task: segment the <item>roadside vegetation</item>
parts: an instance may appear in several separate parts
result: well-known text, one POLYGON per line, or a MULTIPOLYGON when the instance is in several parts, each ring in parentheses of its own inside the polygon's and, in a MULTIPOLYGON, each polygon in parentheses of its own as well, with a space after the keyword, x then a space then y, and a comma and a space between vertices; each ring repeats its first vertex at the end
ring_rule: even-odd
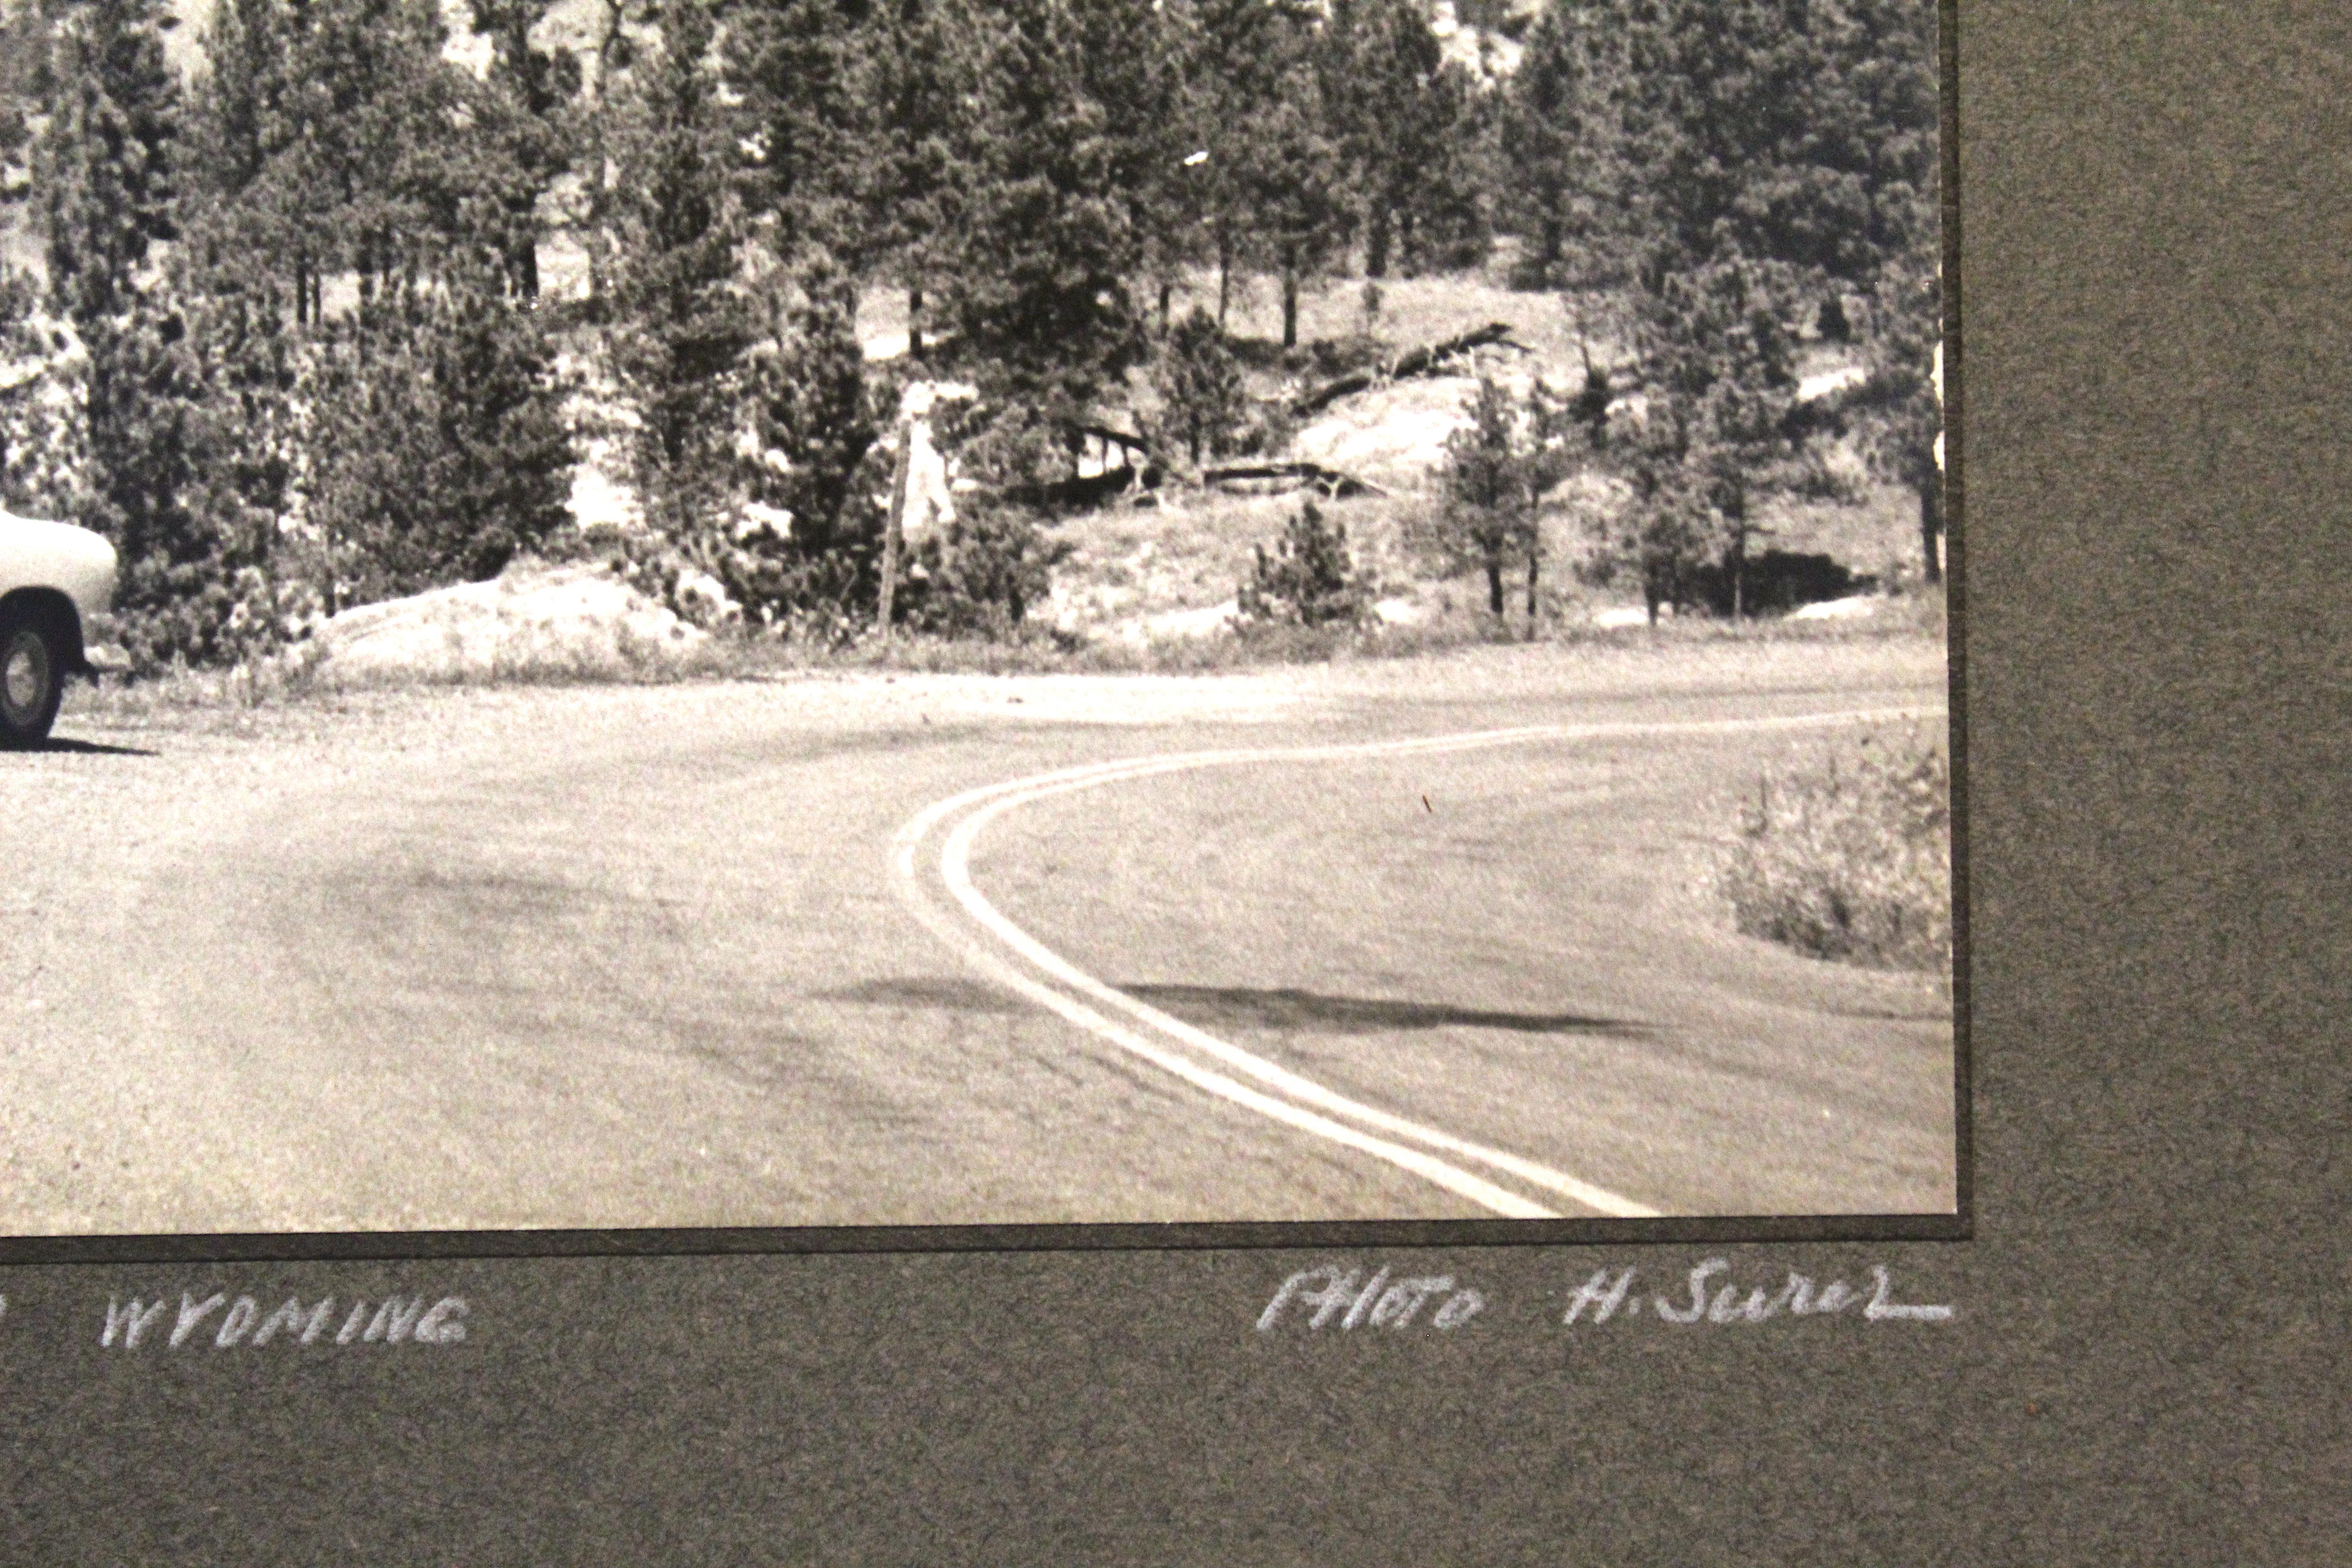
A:
POLYGON ((1935 7, 1926 0, 1537 0, 1457 8, 1449 30, 1427 0, 478 0, 461 15, 428 0, 224 0, 178 35, 164 0, 0 0, 0 505, 104 532, 123 562, 112 640, 142 680, 288 663, 238 689, 299 686, 310 637, 343 612, 541 563, 601 567, 709 637, 708 651, 640 668, 551 656, 509 668, 511 679, 646 679, 794 658, 807 662, 1029 661, 1171 666, 1580 636, 1579 595, 1637 599, 1652 623, 1749 622, 1789 607, 1790 509, 1851 510, 1891 489, 1916 499, 1917 575, 1939 577, 1935 7), (1406 385, 1465 387, 1425 455, 1375 483, 1299 458, 1305 426, 1406 385), (1110 637, 1076 608, 1133 563, 1097 546, 1124 531, 1184 593, 1110 637), (1179 653, 1150 616, 1194 612, 1194 650, 1179 653), (944 476, 918 505, 908 480, 919 445, 944 476), (914 425, 909 390, 961 388, 914 425), (592 517, 577 506, 583 474, 616 500, 592 517))
POLYGON ((1949 756, 1942 735, 1879 731, 1839 742, 1762 777, 1740 811, 1735 840, 1718 869, 1717 885, 1740 931, 1819 958, 1878 968, 1928 972, 1949 978, 1953 955, 1949 756))

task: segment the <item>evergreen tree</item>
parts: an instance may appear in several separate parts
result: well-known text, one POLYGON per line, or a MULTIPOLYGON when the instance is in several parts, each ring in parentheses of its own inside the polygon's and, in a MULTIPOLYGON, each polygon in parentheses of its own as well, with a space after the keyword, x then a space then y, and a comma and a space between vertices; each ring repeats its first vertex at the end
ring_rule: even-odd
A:
POLYGON ((572 447, 561 414, 551 352, 531 316, 507 303, 507 281, 494 248, 439 286, 389 293, 330 323, 315 355, 304 392, 314 411, 307 435, 311 470, 306 515, 327 547, 330 610, 459 581, 487 579, 567 521, 572 447))
POLYGON ((820 252, 788 282, 772 286, 776 296, 772 334, 753 352, 746 373, 758 455, 749 466, 744 489, 748 499, 791 514, 790 536, 760 553, 778 566, 748 597, 785 601, 793 591, 786 566, 820 560, 837 552, 868 550, 877 539, 881 517, 857 482, 882 431, 855 325, 856 287, 853 279, 820 252))
POLYGON ((1439 556, 1449 567, 1481 571, 1487 584, 1489 611, 1499 624, 1506 615, 1505 574, 1516 562, 1526 565, 1529 626, 1532 633, 1537 607, 1536 593, 1542 552, 1538 518, 1542 499, 1565 474, 1567 416, 1538 382, 1523 401, 1491 376, 1481 375, 1469 411, 1470 422, 1447 438, 1440 504, 1431 521, 1439 556))
POLYGON ((493 197, 498 216, 495 232, 486 237, 500 253, 512 292, 523 300, 536 299, 539 289, 537 250, 542 229, 538 208, 556 182, 572 168, 574 133, 567 112, 582 87, 582 72, 577 56, 541 48, 531 40, 532 30, 549 13, 552 0, 469 0, 473 27, 490 40, 492 51, 488 91, 470 95, 482 107, 484 125, 496 153, 493 197))
POLYGON ((1714 522, 1696 470, 1686 461, 1693 444, 1683 408, 1663 398, 1633 411, 1620 408, 1612 421, 1610 443, 1615 472, 1630 484, 1631 504, 1598 519, 1598 549, 1581 564, 1582 576, 1598 585, 1630 577, 1639 585, 1653 626, 1665 606, 1679 607, 1693 601, 1698 575, 1713 558, 1717 544, 1714 522))
POLYGON ((1462 203, 1457 140, 1468 110, 1466 85, 1459 69, 1449 68, 1424 5, 1418 0, 1334 0, 1324 30, 1322 82, 1327 118, 1344 160, 1363 237, 1365 275, 1384 279, 1400 251, 1410 262, 1443 249, 1444 238, 1474 236, 1481 226, 1475 204, 1462 203))
POLYGON ((488 154, 493 142, 459 135, 460 121, 478 116, 457 68, 441 57, 446 33, 434 0, 311 0, 284 15, 286 74, 275 110, 265 121, 267 160, 245 199, 276 226, 284 263, 295 280, 298 320, 316 323, 324 310, 324 280, 340 271, 356 273, 363 295, 419 277, 470 225, 466 207, 488 182, 469 175, 467 164, 488 154))
POLYGON ((1943 581, 1943 465, 1939 444, 1944 426, 1942 398, 1937 380, 1941 340, 1943 297, 1939 276, 1926 266, 1889 270, 1875 292, 1865 344, 1867 376, 1848 405, 1862 416, 1864 450, 1876 474, 1910 490, 1916 499, 1924 578, 1929 584, 1943 581))
POLYGON ((910 355, 919 362, 926 354, 927 290, 953 256, 952 239, 962 206, 965 103, 973 91, 973 26, 951 0, 882 0, 863 31, 858 57, 859 97, 870 109, 854 173, 861 207, 859 258, 906 289, 910 355))
POLYGON ((731 10, 724 41, 728 87, 743 100, 739 111, 746 132, 740 174, 745 209, 776 226, 771 247, 788 258, 808 246, 823 246, 843 256, 856 256, 862 249, 859 196, 861 154, 877 130, 868 118, 873 107, 860 93, 856 0, 747 0, 731 10))
POLYGON ((51 299, 86 335, 129 315, 137 302, 142 273, 153 246, 174 237, 176 183, 175 153, 180 122, 179 82, 165 60, 162 37, 166 15, 159 0, 89 0, 63 13, 55 26, 52 97, 36 162, 51 299))
POLYGON ((1344 173, 1339 148, 1326 132, 1318 78, 1303 58, 1279 81, 1276 101, 1261 110, 1253 174, 1255 247, 1276 278, 1280 294, 1282 347, 1295 348, 1298 339, 1298 308, 1302 287, 1322 272, 1346 240, 1348 211, 1342 194, 1344 173))
POLYGON ((705 0, 679 0, 664 7, 656 43, 633 73, 623 128, 617 195, 614 359, 638 416, 633 467, 648 518, 674 544, 688 546, 716 526, 730 502, 729 468, 738 419, 739 363, 756 330, 741 282, 739 216, 731 199, 730 130, 709 56, 715 34, 714 16, 705 0))
POLYGON ((1713 521, 1713 542, 1731 582, 1734 615, 1744 613, 1746 561, 1765 498, 1777 493, 1835 493, 1807 422, 1799 416, 1794 338, 1785 321, 1786 297, 1757 281, 1759 274, 1777 282, 1784 276, 1738 258, 1667 275, 1644 305, 1641 331, 1659 395, 1674 404, 1685 437, 1686 487, 1713 521))
POLYGON ((1604 247, 1618 190, 1607 24, 1590 5, 1557 0, 1539 16, 1528 39, 1518 69, 1511 79, 1498 127, 1502 165, 1510 173, 1506 199, 1523 242, 1521 269, 1525 281, 1577 288, 1608 279, 1604 247))
POLYGON ((208 649, 216 654, 250 652, 288 633, 281 612, 300 608, 300 585, 315 583, 317 574, 285 558, 286 525, 297 509, 307 442, 295 395, 303 348, 289 320, 289 291, 280 275, 211 208, 188 221, 169 279, 185 325, 185 348, 200 395, 192 408, 192 446, 196 452, 186 503, 201 531, 222 542, 221 568, 248 576, 236 600, 247 607, 230 647, 208 649), (257 602, 267 624, 251 624, 257 602))
POLYGON ((1247 412, 1247 397, 1240 369, 1214 320, 1204 308, 1197 306, 1164 338, 1153 366, 1153 380, 1161 403, 1160 425, 1169 437, 1181 442, 1196 468, 1205 456, 1223 455, 1247 412))
POLYGON ((1944 419, 1935 375, 1942 337, 1941 236, 1934 12, 1912 0, 1848 0, 1851 23, 1840 79, 1847 135, 1861 145, 1872 260, 1862 269, 1870 302, 1863 341, 1869 376, 1853 401, 1864 416, 1864 447, 1877 473, 1912 490, 1917 499, 1924 575, 1930 584, 1942 581, 1943 473, 1937 445, 1944 419))
POLYGON ((971 130, 971 203, 961 226, 957 261, 946 304, 961 354, 982 379, 983 391, 1012 416, 1003 433, 1025 426, 1039 439, 1024 443, 1034 458, 1057 444, 1074 454, 1077 431, 1098 395, 1142 357, 1145 339, 1133 286, 1142 260, 1142 244, 1126 191, 1145 175, 1149 149, 1117 97, 1129 67, 1114 47, 1146 0, 1014 0, 991 11, 979 113, 971 130))
MULTIPOLYGON (((296 19, 280 0, 218 0, 203 38, 203 66, 192 87, 189 132, 191 184, 215 207, 238 202, 260 182, 271 158, 282 150, 292 128, 287 117, 296 19)), ((255 241, 275 246, 284 236, 255 234, 255 241)))
POLYGON ((36 155, 50 299, 87 351, 79 383, 82 460, 70 510, 113 542, 122 567, 117 604, 134 624, 134 652, 158 657, 202 643, 205 613, 181 614, 181 602, 225 576, 225 542, 189 506, 198 469, 193 426, 203 392, 182 316, 156 274, 157 246, 175 237, 180 94, 162 46, 163 14, 154 0, 89 0, 60 15, 53 27, 50 93, 36 155))
MULTIPOLYGON (((1916 0, 1625 0, 1613 17, 1624 56, 1612 94, 1614 204, 1597 249, 1630 262, 1638 345, 1658 411, 1640 448, 1653 464, 1674 453, 1685 471, 1655 479, 1654 517, 1672 517, 1671 539, 1706 538, 1729 579, 1735 613, 1743 606, 1745 562, 1763 500, 1777 492, 1835 494, 1813 440, 1826 423, 1796 403, 1796 329, 1849 289, 1870 294, 1916 266, 1935 228, 1920 194, 1933 188, 1932 7, 1916 0)), ((1925 355, 1906 355, 1919 376, 1925 355)))
POLYGON ((70 322, 48 310, 47 290, 37 275, 0 268, 0 506, 30 516, 56 519, 73 513, 87 458, 87 354, 70 322))
POLYGON ((50 18, 43 0, 0 0, 0 206, 14 206, 25 202, 32 193, 33 156, 37 126, 53 98, 49 42, 50 18))
POLYGON ((1285 77, 1299 58, 1299 45, 1313 14, 1286 0, 1191 0, 1181 37, 1184 115, 1198 160, 1190 166, 1184 189, 1198 204, 1207 250, 1218 271, 1217 323, 1227 326, 1234 273, 1249 261, 1257 229, 1255 208, 1264 183, 1265 112, 1279 98, 1285 77))
POLYGON ((1272 554, 1262 545, 1255 547, 1253 575, 1239 586, 1235 617, 1243 628, 1274 625, 1322 626, 1363 626, 1374 620, 1375 586, 1370 577, 1356 569, 1343 523, 1325 521, 1318 506, 1308 500, 1290 521, 1272 554))

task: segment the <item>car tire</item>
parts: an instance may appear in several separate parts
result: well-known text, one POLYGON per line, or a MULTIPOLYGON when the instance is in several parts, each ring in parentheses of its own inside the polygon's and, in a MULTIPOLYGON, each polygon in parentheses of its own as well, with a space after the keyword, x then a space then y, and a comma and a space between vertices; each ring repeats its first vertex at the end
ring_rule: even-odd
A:
POLYGON ((16 618, 0 623, 0 745, 21 749, 38 745, 47 737, 61 703, 65 675, 63 651, 54 634, 37 618, 16 618))

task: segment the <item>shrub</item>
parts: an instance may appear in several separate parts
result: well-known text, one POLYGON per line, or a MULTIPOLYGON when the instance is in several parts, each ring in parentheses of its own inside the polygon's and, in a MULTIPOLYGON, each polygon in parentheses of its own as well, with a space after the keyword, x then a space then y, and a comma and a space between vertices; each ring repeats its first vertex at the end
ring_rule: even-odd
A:
POLYGON ((1741 932, 1780 942, 1811 955, 1868 966, 1948 973, 1952 958, 1949 761, 1937 738, 1865 735, 1848 755, 1835 749, 1807 765, 1767 773, 1740 818, 1738 838, 1719 871, 1719 885, 1741 932))
POLYGON ((1212 314, 1197 306, 1169 332, 1153 366, 1152 379, 1162 404, 1162 423, 1168 438, 1183 446, 1195 468, 1207 457, 1224 455, 1246 416, 1247 405, 1241 368, 1212 314))
POLYGON ((1327 523, 1312 501, 1304 504, 1270 555, 1263 545, 1256 547, 1253 579, 1242 583, 1237 596, 1237 619, 1244 628, 1271 626, 1352 626, 1371 623, 1376 588, 1370 575, 1355 570, 1342 523, 1327 523))
POLYGON ((1001 641, 1019 635, 1029 609, 1045 599, 1051 591, 1051 573, 1075 548, 1066 541, 1050 540, 1032 515, 1017 508, 985 508, 954 520, 919 542, 910 552, 908 575, 895 601, 898 617, 911 629, 946 637, 974 637, 1001 641))

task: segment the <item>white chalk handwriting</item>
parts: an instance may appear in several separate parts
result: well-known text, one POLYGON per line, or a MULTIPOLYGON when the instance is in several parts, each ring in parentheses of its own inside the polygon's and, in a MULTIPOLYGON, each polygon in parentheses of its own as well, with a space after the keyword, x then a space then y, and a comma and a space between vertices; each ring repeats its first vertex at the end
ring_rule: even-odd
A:
POLYGON ((183 1291, 176 1310, 163 1328, 172 1304, 167 1297, 108 1300, 100 1342, 103 1348, 134 1351, 152 1343, 174 1351, 193 1345, 208 1349, 258 1348, 279 1342, 289 1345, 451 1345, 466 1341, 468 1303, 464 1297, 390 1296, 375 1302, 355 1298, 338 1317, 338 1299, 329 1295, 308 1303, 294 1296, 267 1312, 256 1297, 212 1292, 201 1298, 183 1291))
POLYGON ((1474 1289, 1459 1288, 1453 1275, 1436 1275, 1393 1279, 1388 1267, 1377 1269, 1366 1282, 1361 1269, 1332 1265, 1293 1274, 1286 1280, 1256 1321, 1259 1332, 1270 1332, 1289 1316, 1315 1331, 1335 1324, 1342 1331, 1363 1326, 1401 1331, 1419 1324, 1441 1332, 1454 1331, 1474 1319, 1486 1306, 1484 1295, 1474 1289), (1423 1318, 1422 1309, 1433 1300, 1438 1304, 1423 1318))
MULTIPOLYGON (((1870 1285, 1859 1288, 1840 1278, 1818 1285, 1812 1278, 1791 1270, 1769 1285, 1751 1285, 1735 1276, 1727 1258, 1707 1258, 1653 1293, 1636 1290, 1639 1270, 1632 1267, 1597 1268, 1570 1292, 1559 1323, 1570 1327, 1645 1319, 1680 1327, 1757 1325, 1774 1321, 1849 1316, 1866 1322, 1943 1323, 1955 1318, 1952 1305, 1898 1302, 1888 1268, 1870 1265, 1870 1285)), ((1293 1273, 1285 1279, 1255 1320, 1261 1335, 1281 1329, 1347 1331, 1360 1327, 1401 1331, 1418 1328, 1444 1332, 1460 1329, 1487 1309, 1488 1297, 1448 1274, 1402 1275, 1387 1266, 1373 1269, 1332 1264, 1293 1273)))
MULTIPOLYGON (((1742 1293, 1739 1284, 1713 1282, 1732 1268, 1728 1258, 1710 1258, 1692 1267, 1680 1285, 1646 1298, 1651 1310, 1658 1320, 1673 1325, 1739 1325, 1762 1323, 1785 1314, 1789 1319, 1840 1315, 1859 1305, 1863 1321, 1939 1322, 1954 1318, 1952 1306, 1895 1303, 1890 1272, 1883 1264, 1869 1267, 1874 1284, 1867 1295, 1836 1278, 1817 1289, 1810 1277, 1790 1270, 1777 1288, 1758 1286, 1742 1293)), ((1644 1297, 1633 1291, 1636 1268, 1596 1269, 1570 1296, 1560 1321, 1565 1325, 1605 1323, 1614 1317, 1637 1318, 1643 1315, 1644 1297)))

